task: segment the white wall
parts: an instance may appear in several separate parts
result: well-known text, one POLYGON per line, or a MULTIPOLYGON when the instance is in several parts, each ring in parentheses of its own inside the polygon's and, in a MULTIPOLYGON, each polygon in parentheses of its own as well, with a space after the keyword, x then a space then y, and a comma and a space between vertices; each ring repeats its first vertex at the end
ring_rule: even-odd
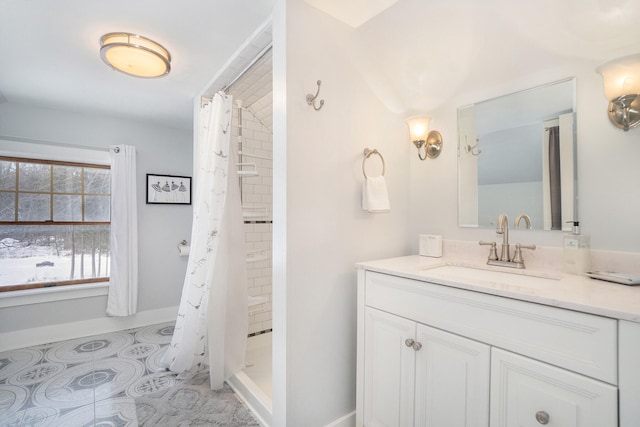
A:
MULTIPOLYGON (((416 253, 419 233, 442 234, 446 239, 489 240, 496 237, 493 229, 466 229, 457 227, 457 206, 456 107, 577 75, 578 203, 582 230, 592 235, 593 248, 640 252, 640 198, 638 194, 640 146, 639 129, 623 133, 608 122, 600 77, 593 71, 600 61, 577 59, 576 51, 558 51, 556 47, 538 60, 542 47, 506 32, 486 39, 508 42, 509 48, 518 52, 517 58, 503 57, 501 45, 494 46, 487 58, 469 53, 476 40, 462 40, 460 45, 449 43, 449 37, 438 37, 462 26, 438 17, 436 27, 447 27, 443 32, 418 29, 428 40, 415 58, 395 40, 398 33, 415 31, 401 26, 405 20, 395 20, 395 10, 389 9, 390 16, 354 31, 298 0, 277 1, 274 20, 274 425, 320 426, 354 409, 355 303, 353 261, 416 253), (443 133, 445 151, 435 160, 420 161, 410 143, 402 117, 395 114, 402 109, 387 86, 377 86, 360 62, 358 49, 365 45, 375 56, 378 46, 395 46, 399 58, 412 58, 397 63, 395 67, 419 67, 385 76, 382 67, 376 80, 407 83, 416 74, 416 87, 405 87, 416 105, 437 105, 421 112, 432 116, 431 127, 443 133), (366 146, 379 149, 386 158, 393 213, 382 217, 360 212, 361 151, 366 146), (456 86, 442 88, 455 60, 474 67, 460 67, 473 76, 456 86), (315 80, 323 80, 320 95, 326 105, 318 113, 305 104, 305 94, 315 92, 315 80), (431 52, 451 58, 448 62, 429 62, 431 52), (367 45, 364 39, 375 33, 382 43, 367 45), (426 61, 432 74, 419 68, 426 61), (438 96, 445 92, 451 93, 441 103, 438 96), (481 77, 476 76, 476 65, 482 65, 481 77)), ((562 232, 512 231, 512 242, 561 246, 562 232)), ((468 22, 470 28, 484 28, 492 22, 468 22)), ((527 27, 527 17, 524 8, 517 25, 527 27)), ((426 2, 401 2, 410 8, 426 2)), ((591 51, 582 40, 579 52, 591 51)), ((596 40, 600 53, 604 52, 603 42, 596 40)), ((534 28, 518 28, 527 34, 534 28)), ((617 46, 612 45, 608 52, 615 53, 617 46)), ((384 56, 377 63, 390 62, 384 56)), ((473 21, 472 8, 467 17, 473 21)))
MULTIPOLYGON (((190 176, 192 169, 192 132, 184 130, 101 116, 31 107, 7 103, 0 105, 0 135, 42 140, 87 147, 105 147, 116 144, 127 144, 137 146, 137 171, 139 246, 139 313, 178 306, 187 259, 178 257, 176 245, 179 241, 190 238, 192 210, 190 206, 178 205, 145 205, 145 182, 147 173, 153 173, 190 176)), ((0 311, 0 333, 72 322, 84 322, 90 319, 105 319, 106 296, 4 308, 0 311)), ((49 336, 50 341, 56 340, 57 336, 49 336)))
MULTIPOLYGON (((640 223, 640 193, 637 186, 640 181, 640 169, 637 165, 640 154, 640 129, 633 129, 627 132, 617 129, 610 122, 607 115, 607 103, 603 96, 602 79, 594 72, 598 62, 573 60, 569 51, 564 57, 560 57, 553 68, 538 70, 537 73, 507 80, 498 87, 479 87, 473 92, 458 94, 440 108, 430 113, 433 117, 432 126, 443 134, 445 146, 442 156, 424 166, 413 158, 411 172, 412 206, 411 234, 428 233, 442 234, 445 238, 467 240, 495 240, 496 236, 492 229, 466 229, 457 227, 457 162, 455 144, 457 138, 456 109, 460 106, 572 76, 577 76, 577 142, 578 212, 583 232, 592 235, 592 249, 640 252, 640 223), (428 212, 431 220, 427 223, 423 222, 424 212, 428 212), (429 192, 425 191, 425 182, 434 183, 429 192)), ((561 246, 562 233, 550 231, 521 231, 512 233, 511 242, 531 243, 555 246, 561 246)), ((417 252, 417 243, 411 247, 417 252)))
POLYGON ((401 118, 390 115, 359 77, 351 62, 348 47, 353 30, 312 8, 300 0, 279 2, 274 13, 274 377, 274 426, 322 426, 355 410, 355 322, 356 276, 354 264, 358 261, 408 254, 409 248, 406 223, 409 209, 408 145, 397 137, 404 134, 406 126, 401 118), (386 178, 391 201, 391 212, 387 214, 369 214, 361 210, 362 160, 365 147, 379 149, 386 161, 386 178), (316 93, 316 80, 323 80, 319 98, 326 100, 324 106, 319 112, 306 104, 306 93, 316 93))

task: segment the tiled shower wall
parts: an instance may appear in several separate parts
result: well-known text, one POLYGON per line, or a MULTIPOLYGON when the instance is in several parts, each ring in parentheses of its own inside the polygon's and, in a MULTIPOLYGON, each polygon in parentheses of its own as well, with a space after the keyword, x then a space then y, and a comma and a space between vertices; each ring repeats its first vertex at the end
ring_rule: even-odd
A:
MULTIPOLYGON (((242 107, 242 130, 238 125, 238 107, 234 105, 232 140, 238 150, 240 149, 240 140, 239 135, 241 130, 241 149, 244 154, 238 157, 240 162, 255 164, 256 175, 242 175, 239 179, 241 183, 243 214, 245 225, 245 238, 247 253, 248 294, 256 304, 249 306, 249 334, 270 330, 272 326, 272 271, 271 252, 272 234, 272 132, 256 118, 251 109, 242 107)), ((253 165, 238 166, 238 170, 254 170, 253 165)), ((255 103, 253 108, 260 108, 255 103)))

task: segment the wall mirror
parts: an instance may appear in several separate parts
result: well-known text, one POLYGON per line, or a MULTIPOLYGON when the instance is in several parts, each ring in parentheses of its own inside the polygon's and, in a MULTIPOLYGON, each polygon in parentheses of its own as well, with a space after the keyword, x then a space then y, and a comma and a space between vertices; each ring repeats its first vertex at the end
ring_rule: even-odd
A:
MULTIPOLYGON (((566 223, 577 219, 576 186, 577 173, 576 169, 575 94, 575 77, 548 84, 458 108, 458 224, 462 227, 486 228, 495 227, 499 213, 506 213, 510 221, 510 227, 514 227, 514 220, 520 215, 526 215, 530 218, 531 228, 538 230, 570 230, 572 225, 566 223)), ((521 221, 520 228, 524 228, 525 222, 521 221)))

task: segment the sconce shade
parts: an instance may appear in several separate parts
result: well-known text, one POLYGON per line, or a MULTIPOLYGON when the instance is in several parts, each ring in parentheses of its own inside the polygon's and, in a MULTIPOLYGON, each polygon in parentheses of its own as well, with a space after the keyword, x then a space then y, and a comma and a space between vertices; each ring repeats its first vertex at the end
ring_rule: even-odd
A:
POLYGON ((138 77, 147 78, 152 78, 161 77, 168 74, 170 70, 171 55, 163 46, 145 37, 134 34, 121 32, 107 33, 100 39, 101 47, 100 51, 102 60, 112 68, 127 74, 138 77))
POLYGON ((640 53, 610 61, 598 67, 596 71, 603 76, 605 98, 612 101, 623 96, 632 94, 635 95, 640 95, 640 53))
POLYGON ((418 150, 418 156, 420 160, 424 160, 427 158, 436 158, 440 154, 442 147, 442 137, 440 133, 436 131, 429 131, 430 117, 424 116, 414 116, 405 120, 409 128, 410 136, 411 140, 418 150), (423 148, 424 155, 420 152, 423 148))
POLYGON ((409 128, 410 136, 411 141, 415 143, 415 141, 425 141, 427 137, 428 129, 429 129, 430 117, 424 116, 414 116, 405 120, 409 128))
POLYGON ((640 54, 636 54, 607 62, 595 70, 602 75, 605 96, 609 101, 608 114, 611 121, 614 125, 626 131, 636 126, 640 125, 640 54))

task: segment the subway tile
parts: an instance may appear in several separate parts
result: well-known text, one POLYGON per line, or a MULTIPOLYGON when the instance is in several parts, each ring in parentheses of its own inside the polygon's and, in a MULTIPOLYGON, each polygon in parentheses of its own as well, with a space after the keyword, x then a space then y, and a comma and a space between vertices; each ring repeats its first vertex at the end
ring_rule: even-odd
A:
POLYGON ((256 296, 254 297, 262 296, 262 287, 257 287, 255 288, 249 288, 248 291, 248 295, 251 296, 256 296))
POLYGON ((267 312, 265 313, 259 313, 255 315, 256 322, 263 322, 271 320, 271 312, 267 312))

